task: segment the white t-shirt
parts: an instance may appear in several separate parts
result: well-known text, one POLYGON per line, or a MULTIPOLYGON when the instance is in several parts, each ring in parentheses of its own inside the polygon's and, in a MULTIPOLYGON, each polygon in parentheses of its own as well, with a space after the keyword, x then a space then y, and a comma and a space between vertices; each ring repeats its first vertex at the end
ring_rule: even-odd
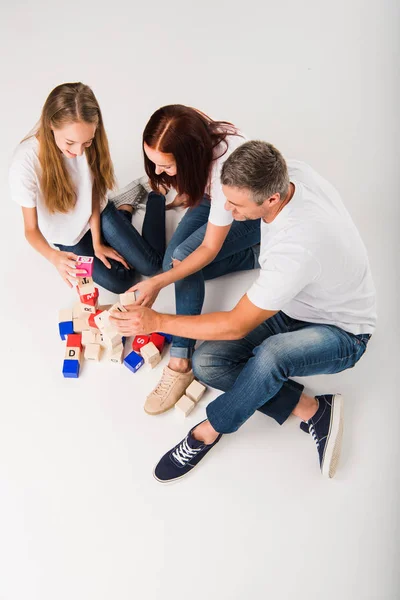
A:
POLYGON ((222 226, 230 225, 233 221, 232 213, 224 208, 226 201, 222 188, 221 179, 220 181, 222 167, 224 163, 234 150, 248 140, 238 131, 238 135, 228 135, 225 142, 221 142, 214 150, 214 156, 217 157, 212 164, 209 189, 208 192, 211 199, 211 204, 209 216, 209 220, 213 225, 222 226), (223 156, 219 156, 226 150, 223 156), (226 149, 226 143, 229 144, 226 149))
POLYGON ((265 310, 281 310, 292 318, 308 322, 332 324, 354 334, 373 333, 376 323, 375 291, 366 250, 358 231, 335 188, 305 163, 298 161, 287 161, 290 180, 295 186, 295 192, 291 200, 270 224, 261 221, 260 275, 247 294, 253 304, 265 310))
MULTIPOLYGON (((67 158, 63 154, 62 158, 76 190, 77 200, 73 209, 67 213, 58 213, 50 214, 45 205, 41 190, 40 181, 41 168, 38 156, 39 146, 39 140, 34 136, 19 144, 14 154, 9 172, 9 181, 12 199, 23 207, 37 209, 39 229, 49 243, 70 246, 77 244, 89 229, 89 222, 92 212, 92 185, 93 177, 85 153, 74 158, 67 158)), ((100 209, 104 208, 105 200, 100 209)))

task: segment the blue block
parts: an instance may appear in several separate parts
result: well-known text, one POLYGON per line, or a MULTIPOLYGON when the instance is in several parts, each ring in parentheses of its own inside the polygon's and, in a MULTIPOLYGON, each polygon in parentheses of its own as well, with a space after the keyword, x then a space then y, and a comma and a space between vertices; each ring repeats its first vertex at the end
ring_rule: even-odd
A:
POLYGON ((144 360, 143 359, 140 355, 135 352, 131 352, 124 360, 124 365, 130 370, 134 373, 144 364, 144 360))
POLYGON ((75 360, 65 359, 63 363, 63 371, 62 371, 65 378, 77 378, 79 377, 80 365, 79 361, 75 360))
POLYGON ((158 334, 163 336, 166 340, 166 341, 169 345, 172 341, 173 336, 170 334, 165 333, 161 332, 157 332, 158 334))
POLYGON ((124 347, 127 338, 124 336, 122 336, 122 344, 124 347))
POLYGON ((63 322, 59 323, 59 330, 60 336, 62 340, 65 340, 67 335, 73 333, 74 333, 73 326, 73 322, 71 321, 65 321, 67 322, 63 322))

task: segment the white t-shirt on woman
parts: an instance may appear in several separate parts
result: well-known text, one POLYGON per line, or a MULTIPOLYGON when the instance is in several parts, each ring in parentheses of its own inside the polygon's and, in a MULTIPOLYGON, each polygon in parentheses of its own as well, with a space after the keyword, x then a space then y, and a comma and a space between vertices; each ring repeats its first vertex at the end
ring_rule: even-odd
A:
MULTIPOLYGON (((39 229, 49 243, 70 246, 77 244, 89 229, 89 222, 92 212, 92 189, 93 177, 85 153, 74 158, 68 158, 62 155, 62 159, 76 191, 76 205, 67 213, 49 213, 45 205, 40 185, 41 167, 38 156, 39 148, 39 140, 33 136, 19 144, 14 153, 9 172, 9 181, 12 199, 22 207, 33 208, 37 209, 39 229)), ((101 209, 103 209, 107 199, 102 202, 101 209)))
POLYGON ((237 135, 228 135, 225 141, 221 142, 214 150, 214 156, 217 157, 212 164, 209 189, 209 193, 211 200, 211 206, 208 221, 214 225, 221 226, 225 226, 230 225, 233 221, 232 213, 224 208, 226 201, 222 188, 222 185, 220 180, 222 167, 224 163, 231 154, 235 150, 248 140, 239 131, 237 135), (223 156, 219 156, 224 152, 223 156), (226 142, 228 146, 226 149, 226 142))

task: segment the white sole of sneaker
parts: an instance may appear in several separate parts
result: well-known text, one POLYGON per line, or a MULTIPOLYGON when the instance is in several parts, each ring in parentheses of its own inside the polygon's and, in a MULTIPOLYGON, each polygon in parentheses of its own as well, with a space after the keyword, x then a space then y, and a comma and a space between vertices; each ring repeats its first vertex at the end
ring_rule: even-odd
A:
POLYGON ((332 405, 332 416, 330 424, 330 430, 327 437, 321 471, 323 476, 330 478, 333 478, 336 472, 340 456, 343 433, 343 397, 340 393, 333 396, 332 405))

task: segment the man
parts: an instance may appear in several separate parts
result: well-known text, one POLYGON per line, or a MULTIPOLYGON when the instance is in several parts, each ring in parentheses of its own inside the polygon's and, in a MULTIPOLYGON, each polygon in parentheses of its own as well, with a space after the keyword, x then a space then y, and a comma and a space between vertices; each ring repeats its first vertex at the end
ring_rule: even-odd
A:
POLYGON ((279 151, 270 144, 251 140, 235 150, 224 164, 221 175, 227 208, 236 220, 261 219, 260 273, 257 279, 232 311, 193 316, 176 316, 160 314, 148 308, 133 306, 129 312, 115 315, 115 320, 122 334, 128 335, 158 331, 210 341, 203 343, 193 356, 193 370, 198 379, 225 392, 207 406, 207 419, 192 429, 184 439, 162 457, 153 473, 160 482, 176 480, 192 470, 226 433, 234 433, 257 409, 271 416, 281 425, 292 413, 302 419, 301 428, 310 433, 316 442, 322 474, 333 478, 340 453, 343 424, 343 399, 339 394, 311 397, 303 392, 304 387, 290 378, 338 372, 354 366, 364 353, 376 323, 375 292, 365 248, 357 230, 335 189, 306 164, 296 161, 286 163, 279 151))

